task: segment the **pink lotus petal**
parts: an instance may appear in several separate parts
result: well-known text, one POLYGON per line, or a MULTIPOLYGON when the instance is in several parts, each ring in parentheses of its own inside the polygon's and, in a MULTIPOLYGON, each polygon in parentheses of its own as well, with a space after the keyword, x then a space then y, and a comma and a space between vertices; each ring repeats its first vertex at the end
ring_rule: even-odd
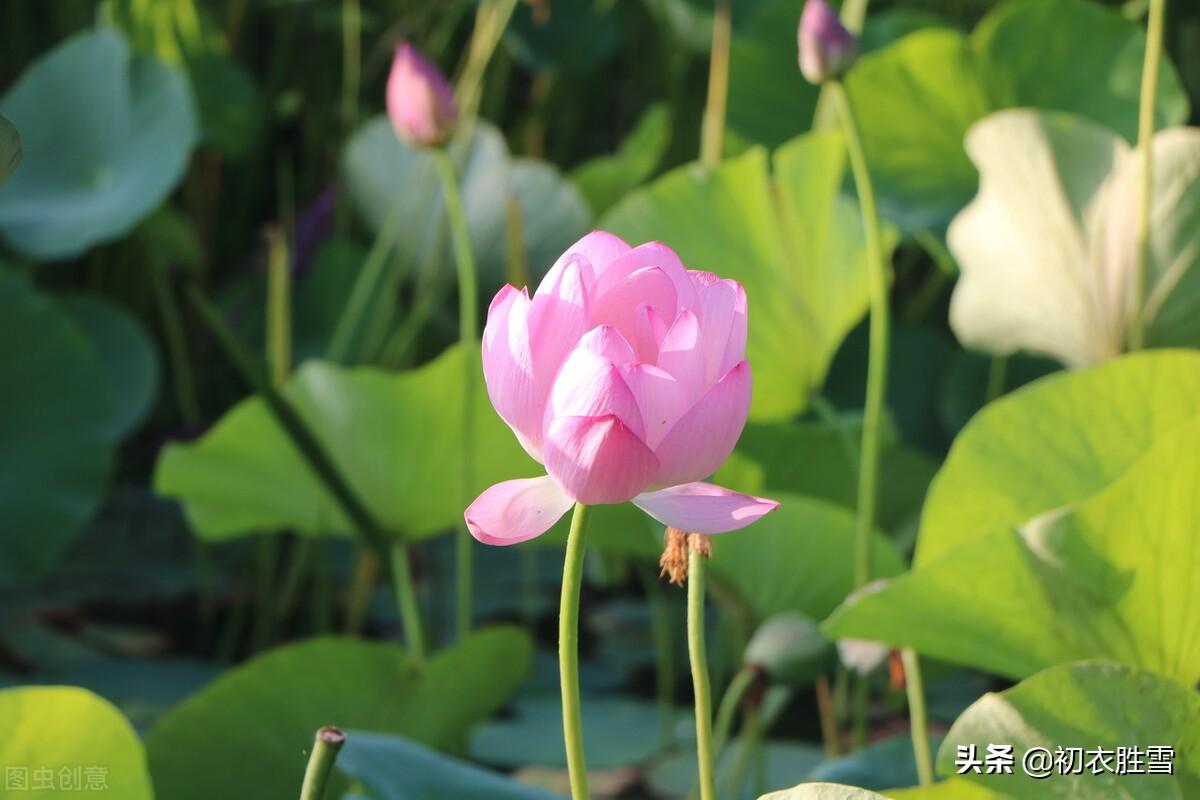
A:
POLYGON ((539 397, 543 398, 548 394, 550 386, 563 361, 579 340, 591 327, 588 321, 588 296, 586 285, 592 268, 585 258, 574 258, 564 263, 555 265, 543 281, 531 303, 528 314, 528 329, 536 384, 539 397))
MULTIPOLYGON (((634 273, 648 267, 657 267, 671 280, 679 307, 693 309, 698 306, 698 293, 678 255, 669 247, 659 242, 649 242, 636 247, 623 254, 604 269, 597 268, 595 294, 601 296, 621 283, 634 273)), ((667 319, 673 319, 675 315, 673 310, 670 314, 662 314, 667 319)))
POLYGON ((660 471, 654 482, 656 486, 670 486, 697 480, 710 476, 726 459, 738 440, 747 418, 751 394, 751 374, 748 362, 742 361, 723 377, 677 421, 653 448, 660 463, 660 471))
POLYGON ((735 280, 717 280, 708 285, 701 293, 701 336, 706 368, 706 381, 710 383, 726 373, 744 357, 747 329, 747 307, 745 291, 735 280))
POLYGON ((602 292, 599 279, 589 307, 589 316, 593 325, 608 324, 617 327, 627 339, 634 340, 637 328, 636 316, 641 305, 647 305, 661 318, 674 319, 676 312, 676 296, 674 286, 665 272, 660 267, 646 267, 628 275, 624 280, 602 292))
POLYGON ((570 246, 552 267, 551 271, 575 257, 582 256, 593 267, 589 280, 604 271, 612 261, 631 249, 630 245, 615 235, 601 230, 593 230, 570 246))
POLYGON ((585 504, 612 504, 628 501, 645 488, 658 470, 658 462, 651 450, 614 415, 598 417, 567 417, 555 419, 546 431, 545 462, 548 472, 570 496, 585 504))
POLYGON ((464 515, 469 532, 480 542, 493 545, 506 545, 518 543, 544 534, 574 503, 548 475, 537 478, 510 480, 492 486, 486 490, 466 509, 464 515))
POLYGON ((691 533, 712 534, 725 532, 745 527, 779 506, 777 501, 743 494, 709 483, 693 482, 655 492, 642 494, 632 499, 635 504, 660 523, 691 533))
POLYGON ((683 389, 675 378, 665 371, 650 364, 638 363, 620 367, 625 382, 632 392, 641 413, 645 434, 643 441, 653 450, 687 409, 689 404, 683 389))
POLYGON ((707 387, 705 362, 701 339, 699 320, 693 312, 685 309, 679 313, 663 338, 657 362, 658 366, 673 375, 679 382, 689 398, 698 398, 707 387))
POLYGON ((633 393, 624 380, 621 371, 609 360, 587 349, 577 348, 568 356, 554 382, 542 426, 549 425, 554 418, 571 417, 597 417, 613 414, 640 439, 644 434, 642 416, 633 393))
POLYGON ((527 317, 530 301, 525 291, 506 285, 495 297, 490 307, 482 341, 482 357, 485 382, 489 397, 498 414, 514 432, 522 445, 533 458, 540 461, 542 433, 542 406, 536 390, 527 326, 527 317))

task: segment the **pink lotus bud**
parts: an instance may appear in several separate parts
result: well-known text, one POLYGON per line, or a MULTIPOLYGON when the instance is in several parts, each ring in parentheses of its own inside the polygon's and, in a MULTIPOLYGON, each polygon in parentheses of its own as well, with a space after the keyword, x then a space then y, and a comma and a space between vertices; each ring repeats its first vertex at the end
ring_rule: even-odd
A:
POLYGON ((741 528, 778 506, 776 502, 741 494, 704 482, 729 455, 746 422, 751 392, 750 366, 744 358, 747 330, 747 297, 739 283, 685 267, 673 250, 657 242, 631 247, 614 235, 596 230, 576 243, 554 264, 533 295, 506 285, 492 301, 483 338, 483 369, 491 402, 529 454, 546 468, 548 476, 507 481, 485 491, 464 513, 474 537, 489 544, 509 544, 532 538, 548 530, 574 503, 613 504, 631 500, 657 521, 690 533, 710 534, 741 528))
POLYGON ((388 113, 395 131, 405 142, 422 147, 439 146, 449 138, 457 120, 457 109, 451 89, 438 68, 407 42, 401 42, 396 47, 386 92, 388 113))
POLYGON ((858 56, 858 44, 856 38, 841 23, 837 15, 824 0, 807 0, 802 15, 798 31, 799 64, 801 72, 810 83, 819 84, 827 80, 840 78, 855 62, 858 56))

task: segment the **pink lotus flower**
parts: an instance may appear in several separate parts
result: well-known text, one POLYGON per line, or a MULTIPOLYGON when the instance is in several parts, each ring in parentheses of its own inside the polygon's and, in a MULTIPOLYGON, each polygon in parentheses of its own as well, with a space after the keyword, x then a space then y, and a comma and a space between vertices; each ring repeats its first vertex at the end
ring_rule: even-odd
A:
POLYGON ((452 91, 438 68, 407 42, 401 42, 396 48, 386 90, 387 109, 393 127, 402 140, 414 145, 424 147, 439 146, 450 137, 457 119, 457 110, 452 91))
POLYGON ((657 521, 689 532, 711 534, 742 528, 779 505, 704 482, 730 454, 745 424, 751 395, 751 369, 744 357, 747 329, 747 301, 741 285, 706 272, 686 269, 675 252, 658 242, 632 248, 613 234, 595 230, 571 247, 553 266, 531 299, 526 291, 505 286, 492 301, 483 338, 483 367, 490 400, 529 454, 548 469, 545 477, 505 481, 485 490, 464 513, 468 527, 477 540, 490 544, 512 544, 538 536, 550 528, 574 503, 613 504, 631 500, 657 521))
POLYGON ((810 83, 819 84, 827 80, 840 78, 856 62, 858 55, 858 44, 856 38, 842 24, 837 15, 824 0, 807 0, 802 15, 798 31, 799 66, 803 75, 810 83))

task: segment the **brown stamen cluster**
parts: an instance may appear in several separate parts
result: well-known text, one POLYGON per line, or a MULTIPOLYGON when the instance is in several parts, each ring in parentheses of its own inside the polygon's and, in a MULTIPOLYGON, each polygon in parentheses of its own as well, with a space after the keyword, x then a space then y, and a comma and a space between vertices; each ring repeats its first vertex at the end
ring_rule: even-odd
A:
POLYGON ((711 557, 712 549, 711 542, 707 536, 688 532, 672 527, 667 527, 663 552, 660 558, 660 577, 666 576, 671 584, 684 587, 688 574, 688 562, 689 552, 696 552, 706 558, 711 557))

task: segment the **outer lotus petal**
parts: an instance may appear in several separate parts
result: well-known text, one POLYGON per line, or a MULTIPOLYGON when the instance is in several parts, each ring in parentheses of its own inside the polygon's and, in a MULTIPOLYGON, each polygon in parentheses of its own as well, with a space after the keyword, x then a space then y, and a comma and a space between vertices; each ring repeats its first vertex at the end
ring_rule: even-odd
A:
POLYGON ((534 372, 528 337, 527 318, 530 302, 526 292, 506 285, 494 298, 489 309, 482 342, 482 357, 485 382, 490 399, 498 414, 513 430, 521 444, 531 456, 540 461, 542 433, 543 408, 535 387, 534 372))
POLYGON ((566 360, 554 382, 543 421, 543 427, 549 426, 556 418, 571 417, 595 417, 614 415, 639 438, 643 438, 644 430, 641 412, 633 393, 625 382, 620 369, 609 360, 583 347, 575 349, 566 360))
POLYGON ((670 486, 697 480, 711 475, 729 455, 742 431, 748 414, 751 394, 751 374, 748 362, 742 361, 719 381, 677 421, 655 447, 654 451, 660 462, 660 471, 654 482, 654 486, 670 486))
POLYGON ((684 388, 688 398, 693 399, 698 398, 707 387, 705 362, 700 330, 699 320, 693 312, 685 309, 679 313, 663 338, 657 362, 658 366, 673 375, 684 388))
POLYGON ((612 261, 631 249, 625 241, 613 234, 602 230, 593 230, 570 246, 552 267, 551 271, 565 264, 574 256, 582 256, 592 265, 595 275, 603 272, 612 261))
POLYGON ((688 275, 696 289, 698 293, 702 293, 703 289, 716 282, 722 279, 714 273, 703 270, 688 270, 688 275))
POLYGON ((744 358, 747 330, 746 297, 744 289, 735 280, 716 280, 701 292, 701 326, 700 330, 706 368, 706 380, 710 382, 723 375, 744 358))
POLYGON ((676 486, 656 492, 640 494, 632 502, 660 523, 691 533, 712 534, 735 530, 746 526, 778 507, 778 501, 741 494, 713 484, 695 482, 676 486))
POLYGON ((662 318, 674 320, 677 306, 674 286, 665 272, 659 267, 648 267, 632 273, 621 282, 601 293, 599 280, 596 285, 596 294, 592 295, 589 307, 589 317, 593 325, 606 324, 615 326, 629 339, 635 339, 637 326, 636 318, 641 305, 647 305, 662 318))
POLYGON ((675 378, 665 371, 650 364, 638 363, 622 367, 621 371, 625 382, 632 392, 640 409, 645 433, 644 441, 653 450, 688 408, 688 402, 682 387, 675 378))
POLYGON ((616 365, 626 364, 635 361, 635 353, 630 344, 616 327, 609 325, 601 325, 592 329, 579 340, 578 347, 601 356, 616 365))
MULTIPOLYGON (((604 268, 596 267, 595 296, 602 295, 624 281, 628 276, 647 267, 658 267, 672 281, 678 303, 681 308, 697 309, 698 305, 698 294, 688 272, 677 254, 669 247, 659 242, 649 242, 629 250, 604 268)), ((671 320, 675 316, 673 312, 664 316, 671 320)))
POLYGON ((497 545, 515 544, 536 537, 547 531, 573 504, 572 500, 548 475, 537 478, 510 480, 494 485, 486 490, 466 509, 464 516, 469 531, 478 540, 486 544, 497 545))
POLYGON ((540 397, 545 397, 563 361, 579 340, 591 327, 588 321, 588 293, 586 287, 592 268, 586 259, 575 258, 554 267, 547 275, 531 302, 528 314, 528 331, 537 389, 540 397))
POLYGON ((571 497, 586 504, 614 504, 630 500, 648 486, 658 469, 658 462, 653 452, 613 414, 599 417, 568 417, 555 419, 547 429, 545 445, 545 461, 548 472, 571 497))

